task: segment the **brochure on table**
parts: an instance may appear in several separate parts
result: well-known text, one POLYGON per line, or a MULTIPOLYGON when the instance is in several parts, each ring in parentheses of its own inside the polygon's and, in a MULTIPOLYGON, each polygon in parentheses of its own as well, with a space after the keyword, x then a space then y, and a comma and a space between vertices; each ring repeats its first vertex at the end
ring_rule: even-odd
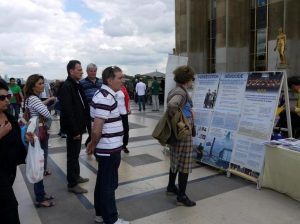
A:
POLYGON ((201 162, 223 169, 227 169, 229 165, 233 168, 246 174, 260 172, 262 167, 264 156, 264 150, 263 143, 270 139, 273 127, 274 119, 282 81, 283 73, 279 72, 257 72, 255 73, 233 73, 205 75, 198 75, 198 82, 195 86, 193 97, 195 107, 196 117, 195 121, 197 134, 193 141, 194 145, 194 158, 197 159, 197 149, 203 149, 203 156, 201 162), (207 107, 210 103, 207 96, 216 90, 216 94, 214 102, 211 106, 207 107), (203 82, 203 80, 210 79, 210 81, 203 82), (219 88, 215 89, 216 85, 219 88), (205 86, 208 82, 209 85, 205 86))

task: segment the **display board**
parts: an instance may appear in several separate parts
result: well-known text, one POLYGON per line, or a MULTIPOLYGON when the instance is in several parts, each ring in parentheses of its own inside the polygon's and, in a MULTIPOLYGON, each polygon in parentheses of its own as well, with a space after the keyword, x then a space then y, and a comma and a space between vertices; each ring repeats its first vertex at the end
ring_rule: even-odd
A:
POLYGON ((277 104, 281 87, 283 74, 282 72, 257 72, 255 73, 236 73, 214 74, 202 74, 198 75, 194 90, 193 98, 195 114, 196 136, 193 140, 194 146, 194 158, 199 159, 199 155, 198 151, 202 149, 203 155, 200 162, 225 170, 230 167, 246 173, 251 172, 260 172, 262 166, 264 155, 263 146, 262 142, 270 139, 272 132, 277 104))

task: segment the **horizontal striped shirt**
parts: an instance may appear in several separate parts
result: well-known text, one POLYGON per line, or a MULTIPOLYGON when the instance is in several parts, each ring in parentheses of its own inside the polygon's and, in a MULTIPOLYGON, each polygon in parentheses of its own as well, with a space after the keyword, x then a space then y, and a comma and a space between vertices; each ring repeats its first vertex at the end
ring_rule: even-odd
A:
POLYGON ((26 99, 25 103, 25 107, 29 109, 31 118, 32 117, 37 116, 41 116, 47 119, 51 119, 51 116, 49 111, 47 107, 40 99, 40 98, 34 95, 33 95, 26 99))
POLYGON ((117 102, 115 98, 116 94, 111 88, 103 84, 100 90, 97 91, 94 96, 90 105, 90 112, 92 120, 96 118, 100 118, 105 120, 102 131, 100 139, 96 147, 96 155, 104 154, 108 154, 114 152, 122 150, 123 140, 123 127, 117 102))

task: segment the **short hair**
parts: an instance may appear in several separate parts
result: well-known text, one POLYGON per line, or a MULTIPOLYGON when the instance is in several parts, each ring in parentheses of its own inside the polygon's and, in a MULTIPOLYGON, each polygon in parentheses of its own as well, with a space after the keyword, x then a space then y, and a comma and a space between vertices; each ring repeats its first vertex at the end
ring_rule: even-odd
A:
POLYGON ((40 79, 44 80, 44 77, 42 75, 38 74, 33 74, 28 77, 24 87, 24 92, 25 98, 27 98, 31 96, 32 95, 34 95, 34 93, 33 89, 35 85, 40 79))
POLYGON ((115 77, 115 73, 118 72, 122 72, 122 71, 119 67, 115 66, 112 66, 105 68, 102 73, 102 76, 103 84, 108 85, 108 79, 112 78, 113 80, 115 77))
POLYGON ((76 64, 80 64, 81 66, 81 62, 77 60, 70 60, 67 65, 67 69, 68 75, 70 75, 70 71, 71 69, 75 69, 76 64))
POLYGON ((300 78, 296 76, 291 76, 293 77, 289 77, 287 81, 288 85, 288 88, 291 88, 293 84, 294 85, 300 85, 300 78))
POLYGON ((88 64, 86 69, 87 73, 90 69, 94 69, 97 70, 97 66, 93 63, 89 63, 91 64, 88 64))
POLYGON ((9 89, 6 83, 1 81, 3 80, 1 78, 0 83, 0 90, 4 89, 4 90, 8 91, 9 89))
POLYGON ((174 76, 174 81, 179 84, 184 84, 194 79, 195 73, 195 72, 192 67, 191 67, 187 65, 177 67, 173 72, 174 76))
POLYGON ((12 81, 15 81, 15 78, 12 77, 8 80, 12 81))

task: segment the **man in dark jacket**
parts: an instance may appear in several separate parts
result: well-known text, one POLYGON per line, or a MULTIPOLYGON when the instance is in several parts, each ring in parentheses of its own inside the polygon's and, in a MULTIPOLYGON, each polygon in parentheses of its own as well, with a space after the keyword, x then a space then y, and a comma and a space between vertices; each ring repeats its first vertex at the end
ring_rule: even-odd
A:
POLYGON ((68 77, 62 86, 60 95, 61 97, 61 107, 62 111, 61 122, 61 126, 62 132, 67 134, 67 172, 68 190, 76 194, 87 193, 87 190, 83 188, 77 184, 82 183, 89 181, 89 178, 82 178, 80 175, 79 156, 81 148, 82 134, 86 132, 87 127, 91 125, 90 121, 89 110, 89 106, 86 100, 85 95, 79 81, 82 77, 82 69, 80 61, 74 60, 70 60, 67 66, 68 77))

